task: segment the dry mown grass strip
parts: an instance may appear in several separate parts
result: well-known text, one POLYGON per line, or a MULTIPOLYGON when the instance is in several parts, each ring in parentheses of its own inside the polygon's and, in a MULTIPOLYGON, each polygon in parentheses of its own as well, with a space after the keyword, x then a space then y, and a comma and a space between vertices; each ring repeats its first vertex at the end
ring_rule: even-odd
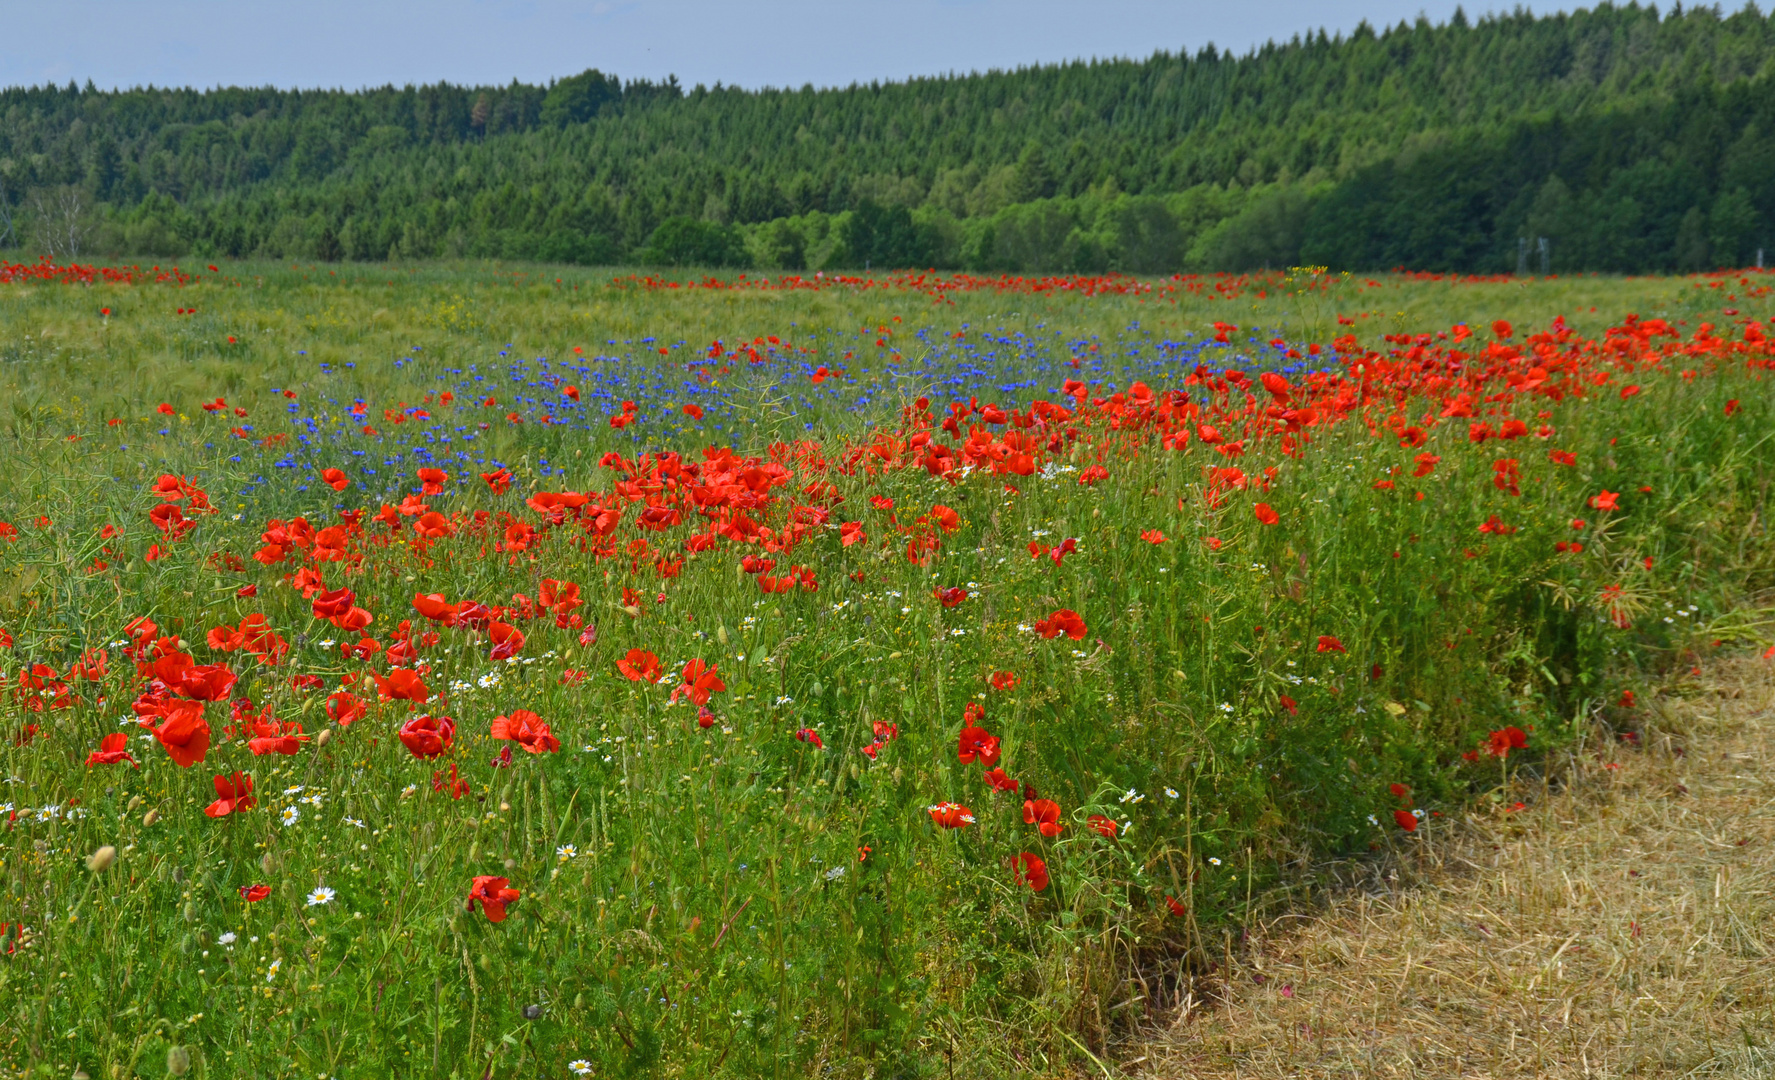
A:
POLYGON ((1367 884, 1320 913, 1279 919, 1233 954, 1230 981, 1203 983, 1164 1028, 1143 1032, 1120 1055, 1132 1072, 1165 1077, 1775 1077, 1775 681, 1766 662, 1749 658, 1719 663, 1688 695, 1648 701, 1644 748, 1610 747, 1571 763, 1571 783, 1516 814, 1476 815, 1373 874, 1367 884))

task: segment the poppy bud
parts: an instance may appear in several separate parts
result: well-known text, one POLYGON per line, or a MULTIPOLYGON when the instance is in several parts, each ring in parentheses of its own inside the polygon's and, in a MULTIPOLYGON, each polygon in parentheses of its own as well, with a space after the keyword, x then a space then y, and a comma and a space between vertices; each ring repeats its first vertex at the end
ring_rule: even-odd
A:
POLYGON ((150 827, 159 820, 159 815, 157 810, 151 809, 143 816, 142 823, 144 827, 150 827))
POLYGON ((718 626, 716 634, 718 643, 725 647, 728 643, 728 634, 725 625, 722 624, 718 626))
POLYGON ((272 874, 275 866, 275 861, 271 853, 267 852, 260 861, 260 865, 263 872, 268 875, 272 874))
POLYGON ((526 1005, 522 1010, 522 1014, 526 1020, 534 1020, 540 1018, 542 1014, 542 1006, 537 1004, 526 1005))
POLYGON ((132 813, 139 808, 143 801, 141 795, 135 795, 130 799, 126 807, 126 813, 132 813))
POLYGON ((332 731, 329 729, 323 729, 317 736, 315 740, 316 747, 324 747, 330 740, 332 731))
POLYGON ((106 845, 100 847, 90 855, 86 862, 87 868, 95 874, 103 872, 111 866, 115 859, 117 852, 115 846, 106 845))
POLYGON ((174 1046, 168 1049, 166 1060, 166 1072, 173 1076, 183 1076, 189 1071, 191 1063, 188 1051, 183 1046, 174 1046))

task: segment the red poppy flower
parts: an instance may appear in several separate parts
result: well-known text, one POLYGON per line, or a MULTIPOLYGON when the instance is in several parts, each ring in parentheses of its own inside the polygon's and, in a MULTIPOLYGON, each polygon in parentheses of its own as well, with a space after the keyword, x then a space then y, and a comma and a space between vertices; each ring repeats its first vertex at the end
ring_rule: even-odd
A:
POLYGON ((447 603, 442 594, 416 594, 412 602, 414 609, 426 619, 448 626, 454 624, 458 613, 458 606, 447 603))
POLYGON ((321 479, 336 491, 342 491, 352 483, 348 476, 338 468, 327 468, 322 471, 321 479))
POLYGON ((490 735, 493 739, 515 741, 526 751, 532 754, 559 752, 561 742, 553 736, 548 725, 536 713, 522 709, 516 709, 508 716, 497 716, 492 723, 490 735))
POLYGON ((1089 828, 1110 839, 1115 839, 1119 830, 1119 826, 1114 820, 1102 815, 1093 814, 1088 817, 1089 828))
POLYGON ((513 477, 509 470, 502 468, 494 472, 479 474, 488 487, 493 495, 502 494, 509 489, 513 477))
POLYGON ((1619 509, 1617 501, 1620 493, 1610 492, 1605 489, 1600 494, 1589 497, 1589 506, 1593 509, 1603 511, 1611 511, 1619 509))
POLYGON ((1347 650, 1336 636, 1322 635, 1318 638, 1317 651, 1321 653, 1332 652, 1343 653, 1347 650))
POLYGON ((1165 535, 1159 530, 1145 530, 1140 534, 1140 538, 1145 541, 1152 544, 1157 545, 1163 544, 1166 539, 1165 535))
POLYGON ((342 727, 348 726, 367 714, 367 703, 355 695, 347 691, 338 691, 328 697, 325 708, 328 716, 342 727))
POLYGON ((927 811, 935 824, 947 829, 961 828, 974 823, 975 819, 970 809, 960 804, 948 802, 927 807, 927 811))
POLYGON ((517 901, 521 895, 520 891, 509 887, 508 878, 491 876, 475 876, 467 901, 466 909, 472 912, 478 901, 489 922, 501 923, 506 917, 505 906, 517 901))
POLYGON ((1511 750, 1527 749, 1527 735, 1520 729, 1512 725, 1500 730, 1491 731, 1481 749, 1486 753, 1499 758, 1505 758, 1511 750))
POLYGON ((823 742, 818 732, 811 728, 804 728, 798 730, 793 734, 796 740, 811 744, 817 749, 824 749, 823 742))
POLYGON ((314 617, 318 619, 332 619, 347 614, 354 605, 355 593, 351 590, 343 588, 321 592, 312 598, 312 609, 314 617))
MULTIPOLYGON (((433 789, 438 792, 449 794, 453 800, 459 800, 471 791, 471 786, 467 781, 460 779, 456 764, 451 764, 447 781, 442 771, 434 772, 433 781, 433 789)), ((503 753, 508 756, 511 751, 507 747, 503 753)))
POLYGON ((658 682, 662 675, 659 658, 651 652, 632 648, 616 665, 620 673, 632 681, 638 681, 651 684, 658 682))
POLYGON ((270 717, 268 709, 265 715, 268 719, 252 724, 257 737, 248 741, 248 748, 255 755, 274 753, 292 756, 299 751, 301 743, 307 741, 308 737, 302 734, 300 725, 295 723, 281 725, 270 717))
POLYGON ((453 720, 446 716, 421 715, 410 719, 399 729, 398 737, 414 757, 429 758, 442 755, 453 743, 455 726, 453 720))
POLYGON ((444 484, 449 478, 447 473, 435 468, 422 468, 417 471, 417 477, 422 483, 422 495, 434 495, 442 493, 444 484))
POLYGON ((100 764, 114 764, 127 761, 139 769, 139 765, 127 751, 127 736, 121 732, 115 732, 107 735, 102 739, 98 750, 89 754, 85 764, 89 767, 100 764))
POLYGON ((188 654, 173 652, 160 657, 154 664, 154 675, 173 693, 183 697, 208 701, 225 700, 238 677, 223 664, 195 665, 188 654))
POLYGON ((1018 782, 1009 776, 1000 768, 993 768, 983 774, 983 779, 994 791, 1014 793, 1018 790, 1018 782))
POLYGON ((703 408, 699 405, 695 403, 687 403, 682 410, 683 414, 695 420, 699 420, 703 419, 705 414, 703 408))
POLYGON ((1288 695, 1279 695, 1278 703, 1292 716, 1298 715, 1298 703, 1288 695))
POLYGON ((958 758, 962 764, 972 764, 977 760, 985 767, 991 767, 997 764, 1001 752, 999 739, 983 728, 972 726, 962 728, 958 742, 958 758))
POLYGON ((946 506, 940 504, 933 506, 929 516, 932 521, 945 533, 954 533, 960 526, 960 518, 956 511, 946 506))
POLYGON ((250 903, 255 903, 263 900, 270 896, 272 890, 269 886, 261 884, 241 886, 238 890, 243 899, 250 903))
POLYGON ((1395 810, 1392 815, 1399 827, 1407 832, 1415 832, 1418 826, 1418 819, 1410 810, 1395 810))
POLYGON ((957 585, 945 588, 940 588, 934 591, 934 596, 944 608, 954 608, 969 598, 969 592, 964 588, 957 585))
POLYGON ((1055 801, 1046 799, 1025 800, 1023 811, 1023 817, 1026 824, 1036 824, 1041 835, 1047 837, 1056 837, 1062 832, 1063 826, 1060 822, 1060 807, 1055 801))
POLYGON ((1018 684, 1018 676, 1012 672, 1004 671, 993 672, 989 682, 994 690, 1007 691, 1012 689, 1018 684))
POLYGON ((374 621, 374 617, 365 608, 353 606, 340 616, 336 616, 329 620, 332 624, 348 633, 358 632, 362 630, 374 621))
POLYGON ((1032 853, 1022 853, 1013 860, 1014 873, 1017 880, 1028 885, 1033 891, 1040 892, 1046 889, 1050 882, 1049 875, 1044 860, 1032 853))
POLYGON ((1172 914, 1177 917, 1183 917, 1187 914, 1187 910, 1186 906, 1168 893, 1164 898, 1164 902, 1172 914))
POLYGON ((161 504, 154 508, 149 514, 151 522, 171 540, 181 539, 196 527, 196 523, 185 518, 180 508, 172 504, 161 504))
POLYGON ((1078 613, 1069 609, 1058 609, 1047 618, 1034 624, 1034 630, 1047 640, 1063 634, 1074 640, 1083 640, 1087 631, 1086 625, 1078 613))
POLYGON ((1257 503, 1254 508, 1255 516, 1262 524, 1272 526, 1279 522, 1279 516, 1275 510, 1266 503, 1257 503))
POLYGON ((726 690, 726 685, 717 673, 718 669, 716 665, 707 665, 700 659, 694 659, 687 663, 682 673, 683 682, 673 693, 674 700, 681 694, 687 696, 693 704, 704 707, 712 694, 726 690))
POLYGON ((698 726, 703 729, 709 729, 714 725, 716 717, 705 705, 699 708, 697 719, 698 726))
POLYGON ((219 798, 205 809, 204 813, 211 818, 220 818, 236 811, 244 811, 256 805, 256 799, 252 796, 253 784, 249 775, 236 771, 230 778, 219 775, 213 776, 213 786, 219 798))
POLYGON ((1219 551, 1223 544, 1223 541, 1216 537, 1206 537, 1204 541, 1210 551, 1219 551))
POLYGON ((867 540, 867 535, 859 522, 852 521, 841 524, 840 529, 841 546, 848 547, 867 540))
POLYGON ((211 730, 203 715, 203 706, 199 701, 168 701, 162 702, 160 714, 164 721, 160 726, 149 728, 175 763, 183 769, 203 761, 210 744, 211 730))
POLYGON ((444 515, 435 511, 422 512, 412 526, 415 535, 424 540, 432 540, 445 538, 455 534, 455 525, 444 515))
POLYGON ((1394 782, 1389 785, 1389 791, 1394 797, 1404 798, 1408 797, 1410 793, 1409 787, 1405 784, 1394 782))
POLYGON ((507 659, 518 654, 526 641, 525 635, 514 626, 500 621, 492 621, 488 628, 489 638, 493 646, 490 653, 490 660, 497 661, 507 659))
POLYGON ((422 704, 430 698, 430 691, 415 671, 404 668, 392 668, 387 677, 373 676, 383 700, 408 700, 422 704))

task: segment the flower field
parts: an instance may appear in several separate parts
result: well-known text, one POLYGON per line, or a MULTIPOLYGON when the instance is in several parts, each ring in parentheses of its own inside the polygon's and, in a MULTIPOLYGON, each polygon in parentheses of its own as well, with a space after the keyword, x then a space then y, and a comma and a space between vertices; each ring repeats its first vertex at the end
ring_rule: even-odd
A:
POLYGON ((1102 1056, 1110 1033, 1160 1006, 1182 969, 1206 971, 1299 855, 1434 842, 1437 816, 1517 796, 1516 775, 1603 725, 1633 735, 1638 681, 1718 648, 1770 644, 1742 601, 1775 584, 1766 528, 1774 463, 1768 278, 1508 280, 1279 274, 1161 279, 904 276, 675 279, 487 267, 64 267, 0 264, 0 393, 9 467, 0 476, 0 1064, 24 1075, 291 1077, 1063 1075, 1102 1056))

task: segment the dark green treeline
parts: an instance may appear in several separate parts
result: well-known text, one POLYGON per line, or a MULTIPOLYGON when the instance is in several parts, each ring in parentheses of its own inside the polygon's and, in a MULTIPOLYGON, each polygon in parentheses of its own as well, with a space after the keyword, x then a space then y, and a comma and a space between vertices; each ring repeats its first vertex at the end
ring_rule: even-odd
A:
POLYGON ((1475 272, 1550 269, 1636 272, 1744 265, 1775 244, 1775 25, 1756 11, 1604 6, 1564 16, 1516 15, 1297 39, 1240 56, 1206 51, 823 90, 684 89, 673 79, 624 83, 593 71, 546 86, 384 88, 364 91, 15 89, 0 91, 0 246, 25 253, 365 260, 484 256, 593 264, 693 264, 790 270, 927 266, 996 271, 1168 271, 1314 264, 1356 270, 1398 267, 1475 272))

